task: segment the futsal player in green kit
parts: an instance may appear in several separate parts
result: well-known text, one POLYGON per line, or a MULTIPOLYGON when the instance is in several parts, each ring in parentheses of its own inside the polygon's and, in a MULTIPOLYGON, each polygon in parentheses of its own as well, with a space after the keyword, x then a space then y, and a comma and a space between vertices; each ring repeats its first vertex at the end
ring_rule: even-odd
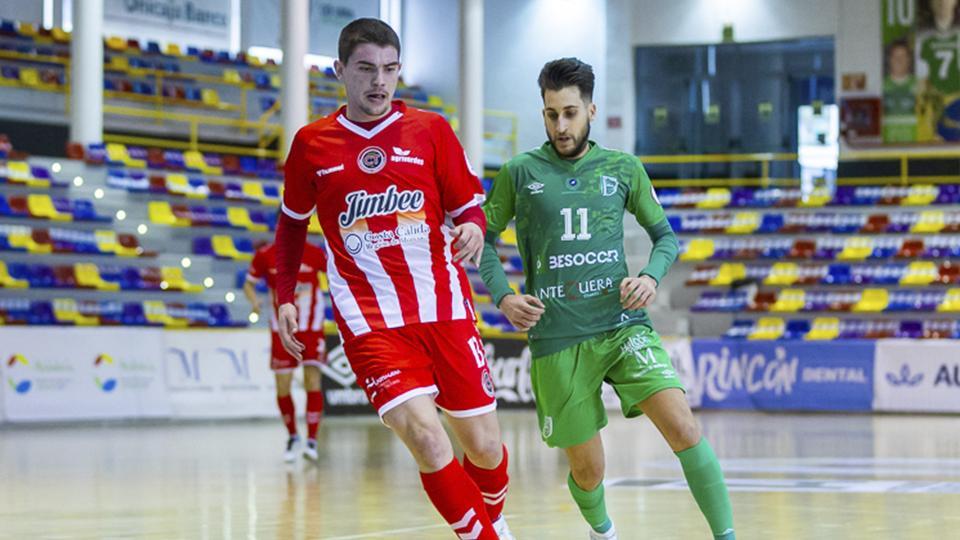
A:
POLYGON ((678 244, 643 166, 635 156, 604 148, 589 139, 589 127, 597 112, 592 100, 594 81, 592 67, 576 59, 566 58, 547 63, 539 75, 548 143, 511 159, 498 173, 484 208, 488 225, 480 272, 498 307, 518 329, 528 331, 532 360, 531 374, 542 437, 549 446, 565 449, 571 469, 567 484, 595 539, 614 539, 618 536, 604 505, 604 456, 600 430, 608 423, 601 397, 601 383, 605 380, 614 385, 625 417, 649 416, 678 457, 695 500, 706 517, 715 539, 734 539, 731 503, 717 458, 690 411, 680 381, 643 308, 655 298, 657 285, 677 256, 678 244), (654 241, 649 263, 636 277, 628 275, 623 243, 623 212, 632 213, 654 241), (513 294, 496 253, 496 240, 515 216, 517 243, 523 262, 527 294, 513 294))

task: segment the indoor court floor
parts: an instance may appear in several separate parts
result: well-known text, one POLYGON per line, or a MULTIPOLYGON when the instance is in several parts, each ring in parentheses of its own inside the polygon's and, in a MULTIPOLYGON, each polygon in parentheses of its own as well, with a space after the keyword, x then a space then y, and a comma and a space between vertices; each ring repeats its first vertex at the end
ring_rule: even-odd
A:
MULTIPOLYGON (((280 458, 285 435, 279 421, 19 426, 0 428, 0 538, 315 539, 454 539, 422 493, 412 459, 375 417, 335 417, 326 419, 321 429, 321 459, 317 465, 303 460, 288 466, 280 458)), ((946 540, 960 536, 960 420, 954 416, 781 414, 709 412, 697 414, 727 473, 739 539, 946 540)), ((709 539, 708 529, 683 481, 679 465, 652 425, 644 418, 628 421, 613 413, 604 435, 608 456, 607 505, 623 539, 709 539)), ((561 453, 541 444, 533 411, 503 411, 500 418, 511 453, 511 489, 505 513, 518 540, 587 539, 586 528, 565 487, 566 468, 561 453)))

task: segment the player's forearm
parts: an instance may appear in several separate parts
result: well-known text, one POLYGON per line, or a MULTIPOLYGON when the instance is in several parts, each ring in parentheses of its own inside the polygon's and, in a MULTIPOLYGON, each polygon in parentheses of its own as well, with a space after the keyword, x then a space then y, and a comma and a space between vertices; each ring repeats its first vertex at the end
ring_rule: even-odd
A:
POLYGON ((653 243, 653 248, 647 265, 639 274, 648 275, 660 283, 679 254, 679 246, 677 238, 667 220, 664 219, 654 226, 645 228, 653 243))
POLYGON ((281 212, 278 222, 276 233, 276 263, 277 267, 276 290, 279 305, 294 302, 297 277, 302 259, 309 224, 307 220, 296 220, 281 212))
POLYGON ((252 307, 256 307, 258 305, 256 292, 255 288, 255 284, 251 281, 247 280, 243 286, 243 291, 245 296, 252 307))
POLYGON ((497 235, 488 232, 486 238, 479 268, 482 280, 491 293, 494 305, 498 306, 503 297, 513 292, 510 286, 495 246, 496 246, 497 235))

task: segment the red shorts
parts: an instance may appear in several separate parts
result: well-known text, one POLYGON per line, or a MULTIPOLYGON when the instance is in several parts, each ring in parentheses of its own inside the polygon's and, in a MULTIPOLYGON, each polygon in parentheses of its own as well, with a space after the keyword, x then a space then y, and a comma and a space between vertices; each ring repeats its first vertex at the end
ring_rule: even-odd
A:
POLYGON ((370 332, 345 343, 344 351, 361 387, 381 418, 390 410, 417 396, 425 395, 435 396, 436 405, 453 417, 471 417, 496 410, 495 389, 485 357, 483 345, 473 320, 457 320, 445 322, 417 324, 394 329, 370 332))
MULTIPOLYGON (((303 365, 311 365, 318 366, 325 361, 326 353, 325 336, 323 332, 299 332, 294 335, 305 347, 303 354, 303 365)), ((287 372, 295 370, 300 364, 297 359, 291 356, 283 347, 279 332, 272 332, 271 355, 271 370, 278 372, 287 372)))

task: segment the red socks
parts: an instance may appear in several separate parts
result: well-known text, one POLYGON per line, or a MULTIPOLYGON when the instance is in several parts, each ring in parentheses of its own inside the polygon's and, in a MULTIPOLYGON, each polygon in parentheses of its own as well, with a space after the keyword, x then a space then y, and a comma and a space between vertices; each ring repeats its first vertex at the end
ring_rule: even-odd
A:
POLYGON ((321 391, 311 391, 307 393, 306 419, 308 432, 307 436, 308 440, 315 440, 322 414, 324 402, 323 401, 323 396, 321 391))
POLYGON ((288 432, 291 437, 297 435, 297 430, 294 404, 291 395, 286 395, 288 396, 277 397, 277 402, 281 415, 283 421, 287 428, 288 432))
POLYGON ((506 446, 503 445, 503 457, 499 465, 492 469, 483 469, 472 463, 466 455, 464 455, 463 468, 479 488, 486 506, 487 513, 491 521, 495 521, 501 516, 508 488, 508 455, 506 446))
POLYGON ((498 536, 484 507, 483 499, 476 485, 457 460, 453 459, 449 464, 442 469, 433 473, 420 473, 422 483, 427 494, 434 506, 462 540, 498 540, 498 536))

